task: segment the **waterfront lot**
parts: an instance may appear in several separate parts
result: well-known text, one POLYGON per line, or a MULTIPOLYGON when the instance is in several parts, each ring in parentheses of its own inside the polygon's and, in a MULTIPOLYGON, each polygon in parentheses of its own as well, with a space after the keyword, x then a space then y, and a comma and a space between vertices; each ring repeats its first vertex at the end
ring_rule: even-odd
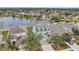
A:
POLYGON ((5 30, 7 31, 2 31, 3 39, 6 40, 8 38, 9 30, 5 30))

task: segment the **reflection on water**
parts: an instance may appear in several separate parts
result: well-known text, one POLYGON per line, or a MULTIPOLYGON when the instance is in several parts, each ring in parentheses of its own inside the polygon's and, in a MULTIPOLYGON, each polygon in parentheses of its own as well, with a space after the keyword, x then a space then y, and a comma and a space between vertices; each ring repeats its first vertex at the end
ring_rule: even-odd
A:
POLYGON ((10 17, 3 17, 5 18, 1 18, 0 21, 0 27, 8 29, 9 28, 11 28, 17 26, 33 26, 35 22, 36 21, 33 21, 29 19, 23 19, 10 17))
POLYGON ((27 26, 25 27, 32 26, 36 26, 38 24, 43 25, 43 24, 46 25, 47 23, 47 21, 46 20, 42 20, 41 22, 41 20, 39 21, 28 19, 23 19, 10 17, 3 17, 5 18, 0 18, 0 28, 5 29, 7 29, 18 26, 27 26), (46 24, 44 24, 44 23, 45 23, 46 24))

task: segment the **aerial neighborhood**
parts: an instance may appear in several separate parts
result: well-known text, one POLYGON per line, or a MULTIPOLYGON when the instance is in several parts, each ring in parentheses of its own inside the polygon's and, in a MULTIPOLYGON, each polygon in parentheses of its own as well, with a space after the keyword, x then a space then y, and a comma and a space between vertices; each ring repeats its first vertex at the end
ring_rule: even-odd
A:
POLYGON ((79 51, 79 8, 0 8, 0 51, 79 51))

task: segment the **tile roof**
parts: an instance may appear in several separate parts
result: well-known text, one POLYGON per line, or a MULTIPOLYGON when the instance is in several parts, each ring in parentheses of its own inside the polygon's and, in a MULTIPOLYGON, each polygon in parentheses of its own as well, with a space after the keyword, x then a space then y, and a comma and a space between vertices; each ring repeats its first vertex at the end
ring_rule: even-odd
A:
POLYGON ((27 31, 22 28, 18 27, 15 27, 10 29, 10 33, 15 34, 16 33, 20 33, 25 32, 27 31))

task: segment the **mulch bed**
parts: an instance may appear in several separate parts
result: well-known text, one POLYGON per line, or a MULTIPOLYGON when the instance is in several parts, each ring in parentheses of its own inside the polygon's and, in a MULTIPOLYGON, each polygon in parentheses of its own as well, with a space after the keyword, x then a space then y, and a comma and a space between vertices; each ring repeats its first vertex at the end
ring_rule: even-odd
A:
POLYGON ((51 45, 54 50, 59 51, 65 49, 70 47, 67 45, 57 45, 57 48, 56 45, 51 45))

